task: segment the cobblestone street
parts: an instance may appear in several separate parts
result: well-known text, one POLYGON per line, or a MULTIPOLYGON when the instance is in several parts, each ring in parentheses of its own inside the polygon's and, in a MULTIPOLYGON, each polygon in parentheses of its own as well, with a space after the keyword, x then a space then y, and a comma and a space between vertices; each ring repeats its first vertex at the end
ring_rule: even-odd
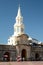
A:
POLYGON ((30 61, 28 62, 0 62, 0 65, 43 65, 43 61, 30 61))

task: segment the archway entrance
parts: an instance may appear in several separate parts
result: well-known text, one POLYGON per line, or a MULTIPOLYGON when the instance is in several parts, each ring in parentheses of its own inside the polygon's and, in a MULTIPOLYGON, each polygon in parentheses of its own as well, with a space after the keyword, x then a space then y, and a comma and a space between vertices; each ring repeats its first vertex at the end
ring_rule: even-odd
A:
POLYGON ((27 50, 23 49, 21 54, 22 60, 26 60, 26 51, 27 50))
POLYGON ((35 55, 35 59, 36 61, 39 60, 39 54, 37 52, 35 55))
POLYGON ((9 52, 5 52, 4 55, 3 60, 6 61, 10 61, 10 53, 9 52))

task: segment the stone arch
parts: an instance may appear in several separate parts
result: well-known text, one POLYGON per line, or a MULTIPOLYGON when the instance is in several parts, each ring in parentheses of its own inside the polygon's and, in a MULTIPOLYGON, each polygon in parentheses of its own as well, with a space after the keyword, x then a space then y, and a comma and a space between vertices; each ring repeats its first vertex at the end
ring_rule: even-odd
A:
POLYGON ((40 58, 39 53, 36 53, 35 55, 35 59, 36 61, 39 60, 39 56, 40 58))
POLYGON ((3 60, 6 61, 10 61, 10 53, 9 52, 5 52, 3 56, 3 60))
POLYGON ((23 59, 23 57, 25 61, 26 59, 26 49, 22 49, 21 55, 22 61, 23 59))

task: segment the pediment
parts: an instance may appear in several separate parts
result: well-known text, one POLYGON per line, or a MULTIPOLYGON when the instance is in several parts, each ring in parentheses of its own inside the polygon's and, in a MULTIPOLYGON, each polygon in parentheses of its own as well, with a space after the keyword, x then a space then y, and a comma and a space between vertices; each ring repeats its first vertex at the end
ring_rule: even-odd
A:
POLYGON ((30 37, 26 34, 21 34, 23 35, 17 36, 24 39, 25 37, 25 39, 30 37))

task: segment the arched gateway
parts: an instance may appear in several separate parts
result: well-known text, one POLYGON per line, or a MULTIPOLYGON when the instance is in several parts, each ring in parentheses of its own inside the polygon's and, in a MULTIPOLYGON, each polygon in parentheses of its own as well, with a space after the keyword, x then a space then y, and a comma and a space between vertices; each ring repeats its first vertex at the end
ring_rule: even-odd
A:
POLYGON ((36 53, 35 56, 35 60, 41 60, 38 58, 40 58, 38 53, 36 53))
POLYGON ((21 53, 22 60, 26 60, 26 50, 24 48, 21 53))
POLYGON ((5 52, 3 58, 4 61, 10 61, 10 53, 9 52, 5 52))

